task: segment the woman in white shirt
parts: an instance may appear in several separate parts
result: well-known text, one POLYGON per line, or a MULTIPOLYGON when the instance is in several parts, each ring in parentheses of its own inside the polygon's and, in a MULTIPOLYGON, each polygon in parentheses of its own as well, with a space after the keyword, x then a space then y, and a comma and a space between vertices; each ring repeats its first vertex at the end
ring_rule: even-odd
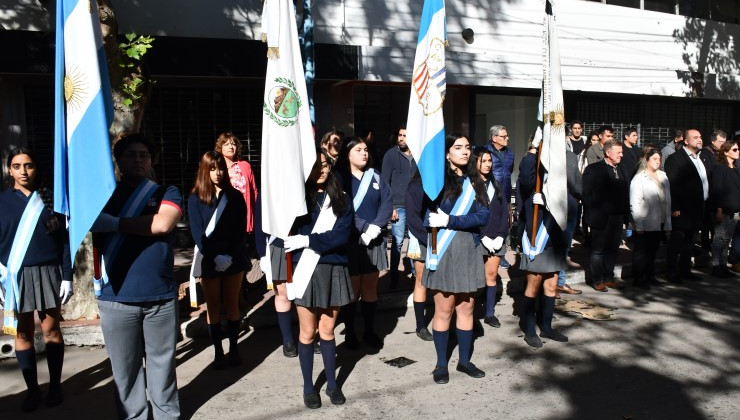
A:
POLYGON ((653 146, 646 146, 642 157, 639 162, 638 170, 631 182, 630 189, 630 204, 634 234, 633 269, 634 286, 648 289, 652 285, 658 284, 654 274, 655 255, 663 232, 671 232, 671 202, 669 181, 665 173, 661 169, 661 151, 653 146))

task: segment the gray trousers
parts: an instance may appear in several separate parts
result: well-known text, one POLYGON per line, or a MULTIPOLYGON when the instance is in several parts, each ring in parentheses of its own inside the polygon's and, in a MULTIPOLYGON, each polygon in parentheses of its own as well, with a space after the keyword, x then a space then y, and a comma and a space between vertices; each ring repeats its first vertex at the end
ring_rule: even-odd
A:
POLYGON ((731 215, 724 214, 721 222, 715 225, 715 230, 712 242, 712 265, 717 266, 726 267, 728 260, 729 247, 734 235, 736 225, 739 221, 731 215))
POLYGON ((116 390, 116 400, 119 419, 139 419, 146 420, 149 416, 147 392, 151 401, 154 419, 178 419, 180 415, 179 401, 175 370, 175 354, 177 339, 177 306, 176 299, 162 301, 134 303, 122 303, 98 300, 98 304, 102 330, 107 351, 111 364, 116 390))

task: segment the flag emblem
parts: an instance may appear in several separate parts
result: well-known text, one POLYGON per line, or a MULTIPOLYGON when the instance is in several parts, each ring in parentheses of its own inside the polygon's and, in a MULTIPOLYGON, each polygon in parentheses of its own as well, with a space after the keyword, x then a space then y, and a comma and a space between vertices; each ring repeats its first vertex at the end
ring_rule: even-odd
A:
POLYGON ((300 96, 293 81, 289 79, 281 77, 274 78, 275 85, 269 89, 266 89, 267 93, 263 107, 265 113, 276 123, 283 127, 287 127, 295 125, 298 119, 298 114, 302 104, 300 96))
POLYGON ((428 116, 441 109, 445 98, 446 88, 445 47, 445 42, 435 37, 430 42, 429 49, 429 53, 425 60, 415 69, 413 76, 413 86, 423 110, 424 115, 428 116))

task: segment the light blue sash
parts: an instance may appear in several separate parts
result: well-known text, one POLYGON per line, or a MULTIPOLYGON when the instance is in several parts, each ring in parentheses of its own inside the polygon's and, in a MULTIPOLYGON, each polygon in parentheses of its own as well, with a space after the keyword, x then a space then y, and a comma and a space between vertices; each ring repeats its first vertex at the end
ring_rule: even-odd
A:
POLYGON ((421 254, 421 247, 419 241, 410 231, 408 232, 409 238, 407 250, 407 257, 413 260, 421 260, 422 255, 421 254))
POLYGON ((2 275, 0 279, 5 290, 5 302, 2 331, 6 334, 17 335, 17 314, 20 307, 20 298, 18 278, 26 253, 44 206, 43 202, 37 192, 33 192, 23 212, 19 225, 15 234, 12 247, 9 255, 7 268, 0 266, 0 271, 2 275))
MULTIPOLYGON (((139 184, 127 201, 118 216, 121 218, 129 218, 139 216, 147 203, 157 189, 158 185, 147 178, 139 184)), ((102 271, 100 279, 92 278, 96 297, 101 295, 103 285, 108 283, 108 277, 106 271, 106 265, 111 268, 126 237, 123 233, 111 233, 108 237, 103 247, 103 253, 101 267, 102 271)))
MULTIPOLYGON (((431 232, 428 238, 427 257, 425 263, 427 268, 431 271, 436 270, 438 264, 457 232, 451 229, 442 229, 438 232, 437 249, 437 253, 433 255, 431 247, 431 232)), ((467 214, 471 208, 475 198, 475 191, 468 177, 463 184, 463 188, 462 192, 456 201, 454 206, 450 214, 452 216, 459 216, 467 214)))
POLYGON ((546 228, 550 225, 549 215, 545 214, 544 219, 540 224, 535 239, 535 245, 530 244, 530 239, 526 229, 523 234, 522 243, 522 248, 525 255, 532 261, 535 257, 543 252, 550 236, 546 228))
POLYGON ((372 181, 375 173, 374 169, 370 168, 364 172, 363 176, 362 176, 358 190, 353 200, 353 206, 355 211, 357 211, 365 197, 365 196, 372 181))

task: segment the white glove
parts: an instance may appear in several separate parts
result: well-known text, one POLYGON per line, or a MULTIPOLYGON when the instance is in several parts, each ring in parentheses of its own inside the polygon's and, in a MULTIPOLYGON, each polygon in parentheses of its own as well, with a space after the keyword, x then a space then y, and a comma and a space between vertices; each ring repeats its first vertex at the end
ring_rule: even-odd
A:
POLYGON ((492 242, 493 248, 493 252, 495 252, 499 251, 502 247, 504 243, 504 238, 499 236, 499 237, 494 238, 492 242))
POLYGON ((360 240, 362 244, 366 246, 370 244, 370 243, 374 238, 369 235, 367 234, 369 233, 362 233, 360 236, 360 240))
POLYGON ((294 235, 296 236, 291 236, 284 240, 284 245, 286 252, 291 252, 300 249, 309 247, 309 237, 306 235, 294 235))
POLYGON ((495 241, 490 238, 486 236, 485 236, 481 238, 481 242, 486 249, 491 253, 495 252, 494 242, 495 241))
POLYGON ((90 232, 98 233, 109 232, 117 232, 119 226, 120 218, 111 215, 106 213, 100 213, 98 217, 90 229, 90 232))
POLYGON ((438 209, 436 213, 429 213, 429 225, 432 227, 447 227, 449 220, 449 216, 440 209, 438 209))
POLYGON ((533 196, 533 204, 542 205, 546 204, 544 202, 543 195, 540 193, 535 193, 533 196))
POLYGON ((232 262, 232 257, 228 255, 217 255, 214 259, 216 271, 222 272, 226 270, 231 266, 232 262))
POLYGON ((61 298, 61 304, 66 304, 74 293, 72 281, 67 280, 63 280, 60 289, 59 297, 61 298))
POLYGON ((271 262, 268 258, 267 256, 262 256, 259 261, 260 269, 264 272, 265 272, 271 269, 271 262))
POLYGON ((373 224, 369 225, 365 233, 369 235, 371 239, 375 239, 379 236, 381 232, 381 228, 376 225, 373 224))

